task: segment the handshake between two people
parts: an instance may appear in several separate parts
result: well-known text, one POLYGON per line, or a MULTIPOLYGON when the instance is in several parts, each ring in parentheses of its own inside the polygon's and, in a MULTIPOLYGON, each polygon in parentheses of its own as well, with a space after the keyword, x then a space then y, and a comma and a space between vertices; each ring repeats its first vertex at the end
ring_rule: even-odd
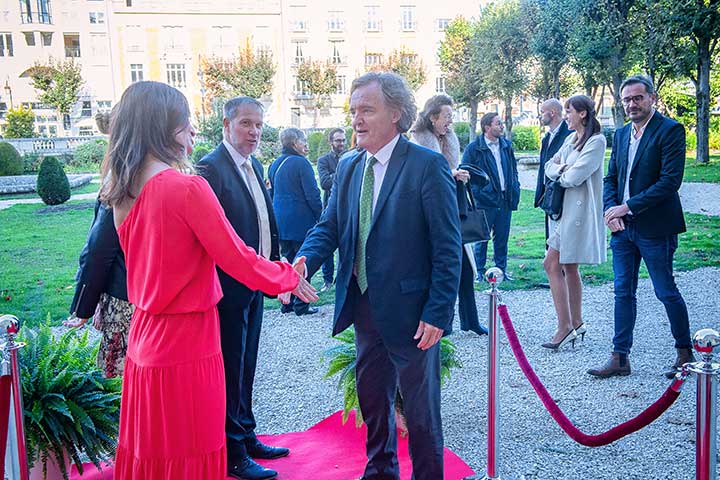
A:
MULTIPOLYGON (((302 256, 295 259, 293 263, 293 267, 300 277, 300 281, 294 290, 278 295, 278 299, 284 304, 290 304, 292 294, 297 297, 302 301, 306 303, 314 302, 318 300, 318 296, 316 290, 306 278, 307 274, 307 268, 305 264, 305 257, 302 256)), ((288 263, 287 259, 283 258, 282 261, 288 263)))

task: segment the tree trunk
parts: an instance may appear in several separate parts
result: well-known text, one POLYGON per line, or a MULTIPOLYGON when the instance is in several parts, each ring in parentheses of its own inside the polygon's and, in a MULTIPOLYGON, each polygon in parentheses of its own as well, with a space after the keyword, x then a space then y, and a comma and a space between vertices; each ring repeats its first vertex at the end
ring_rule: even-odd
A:
POLYGON ((475 99, 471 99, 469 103, 470 110, 469 117, 469 143, 471 143, 475 140, 476 136, 477 123, 478 101, 475 99))
POLYGON ((512 140, 512 129, 513 125, 512 116, 512 97, 508 97, 504 99, 505 107, 505 119, 504 119, 506 131, 506 137, 508 140, 512 140))
POLYGON ((552 98, 560 99, 560 72, 561 66, 557 64, 554 64, 552 70, 552 87, 553 89, 552 94, 552 98))
POLYGON ((622 128, 625 122, 625 113, 621 99, 621 86, 623 79, 621 73, 614 73, 612 77, 613 86, 612 91, 614 101, 613 108, 613 115, 615 128, 618 129, 622 128))
POLYGON ((600 95, 599 99, 596 103, 596 116, 599 118, 601 114, 604 103, 605 91, 606 86, 603 84, 600 95))
POLYGON ((699 163, 709 163, 709 128, 710 88, 709 84, 710 76, 710 55, 709 44, 710 42, 708 38, 701 38, 698 44, 698 80, 696 90, 696 118, 697 122, 696 131, 696 161, 699 163))

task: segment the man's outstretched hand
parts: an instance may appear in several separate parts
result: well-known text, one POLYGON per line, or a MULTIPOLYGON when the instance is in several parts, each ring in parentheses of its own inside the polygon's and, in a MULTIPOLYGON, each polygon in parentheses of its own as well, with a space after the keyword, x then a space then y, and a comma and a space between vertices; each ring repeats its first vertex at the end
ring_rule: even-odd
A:
POLYGON ((428 323, 420 321, 415 335, 413 338, 416 340, 421 339, 417 346, 422 350, 427 350, 437 343, 442 338, 443 330, 428 323))

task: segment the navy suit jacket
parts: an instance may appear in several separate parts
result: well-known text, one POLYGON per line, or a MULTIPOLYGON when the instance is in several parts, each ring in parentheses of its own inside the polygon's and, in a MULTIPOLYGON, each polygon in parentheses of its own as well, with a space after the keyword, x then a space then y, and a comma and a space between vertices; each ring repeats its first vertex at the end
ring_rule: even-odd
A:
MULTIPOLYGON (((388 348, 415 346, 413 338, 420 320, 445 330, 453 317, 459 283, 462 250, 455 185, 445 158, 439 154, 410 142, 401 136, 390 158, 374 211, 366 248, 366 262, 369 298, 374 322, 388 348)), ((328 205, 319 222, 310 232, 298 254, 306 256, 308 271, 314 271, 338 247, 340 260, 337 276, 333 336, 353 323, 353 309, 348 294, 355 261, 359 216, 359 200, 366 155, 361 151, 347 157, 339 163, 328 205)))
POLYGON ((567 137, 572 132, 564 119, 559 126, 557 132, 553 138, 552 142, 548 144, 549 134, 542 138, 542 142, 540 156, 540 163, 538 173, 535 196, 534 204, 535 208, 539 207, 541 200, 545 192, 545 186, 549 180, 545 176, 545 163, 553 157, 557 153, 567 137))
POLYGON ((293 151, 283 150, 283 154, 275 160, 268 170, 268 176, 271 182, 273 190, 273 202, 279 230, 279 239, 284 240, 291 240, 301 242, 305 239, 308 231, 317 223, 322 211, 322 204, 319 191, 312 166, 306 158, 297 154, 293 151))
MULTIPOLYGON (((240 238, 250 247, 258 251, 259 247, 259 231, 256 206, 251 193, 226 147, 221 143, 216 149, 204 157, 196 166, 198 173, 206 179, 216 195, 230 223, 240 238)), ((228 306, 237 307, 249 304, 254 292, 218 268, 219 277, 224 296, 220 303, 228 306)), ((277 226, 270 198, 265 189, 262 177, 262 166, 255 158, 251 157, 254 171, 264 193, 265 201, 269 217, 271 237, 271 260, 279 260, 279 247, 277 226)))
POLYGON ((517 170, 517 163, 511 143, 503 137, 499 138, 501 158, 506 188, 506 198, 503 199, 497 167, 494 156, 485 141, 484 135, 480 135, 466 147, 463 156, 462 163, 476 166, 489 176, 490 182, 481 187, 476 183, 470 182, 471 190, 479 208, 508 208, 512 210, 517 210, 520 197, 520 187, 517 170))
POLYGON ((336 173, 338 161, 343 155, 341 152, 340 156, 331 150, 331 151, 317 159, 317 168, 320 181, 320 185, 323 191, 323 205, 326 206, 329 198, 333 182, 335 171, 336 173))
MULTIPOLYGON (((657 237, 682 233, 687 229, 678 192, 683 180, 686 150, 685 130, 681 124, 664 116, 656 111, 648 123, 642 136, 630 171, 629 196, 627 204, 633 215, 636 227, 641 234, 651 237, 657 237)), ((629 142, 633 124, 628 124, 615 132, 608 172, 604 180, 604 210, 622 204, 625 183, 627 176, 629 142)))

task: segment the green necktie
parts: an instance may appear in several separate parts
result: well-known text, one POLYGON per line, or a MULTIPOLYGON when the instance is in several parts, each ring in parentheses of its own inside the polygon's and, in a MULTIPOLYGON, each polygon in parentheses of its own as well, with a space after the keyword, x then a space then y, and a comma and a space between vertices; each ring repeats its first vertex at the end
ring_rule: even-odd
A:
POLYGON ((372 156, 367 159, 361 189, 359 209, 359 223, 357 244, 356 251, 356 266, 357 280, 360 291, 364 294, 368 287, 366 265, 366 244, 370 229, 372 218, 373 197, 374 189, 374 171, 372 167, 377 161, 376 157, 372 156))

